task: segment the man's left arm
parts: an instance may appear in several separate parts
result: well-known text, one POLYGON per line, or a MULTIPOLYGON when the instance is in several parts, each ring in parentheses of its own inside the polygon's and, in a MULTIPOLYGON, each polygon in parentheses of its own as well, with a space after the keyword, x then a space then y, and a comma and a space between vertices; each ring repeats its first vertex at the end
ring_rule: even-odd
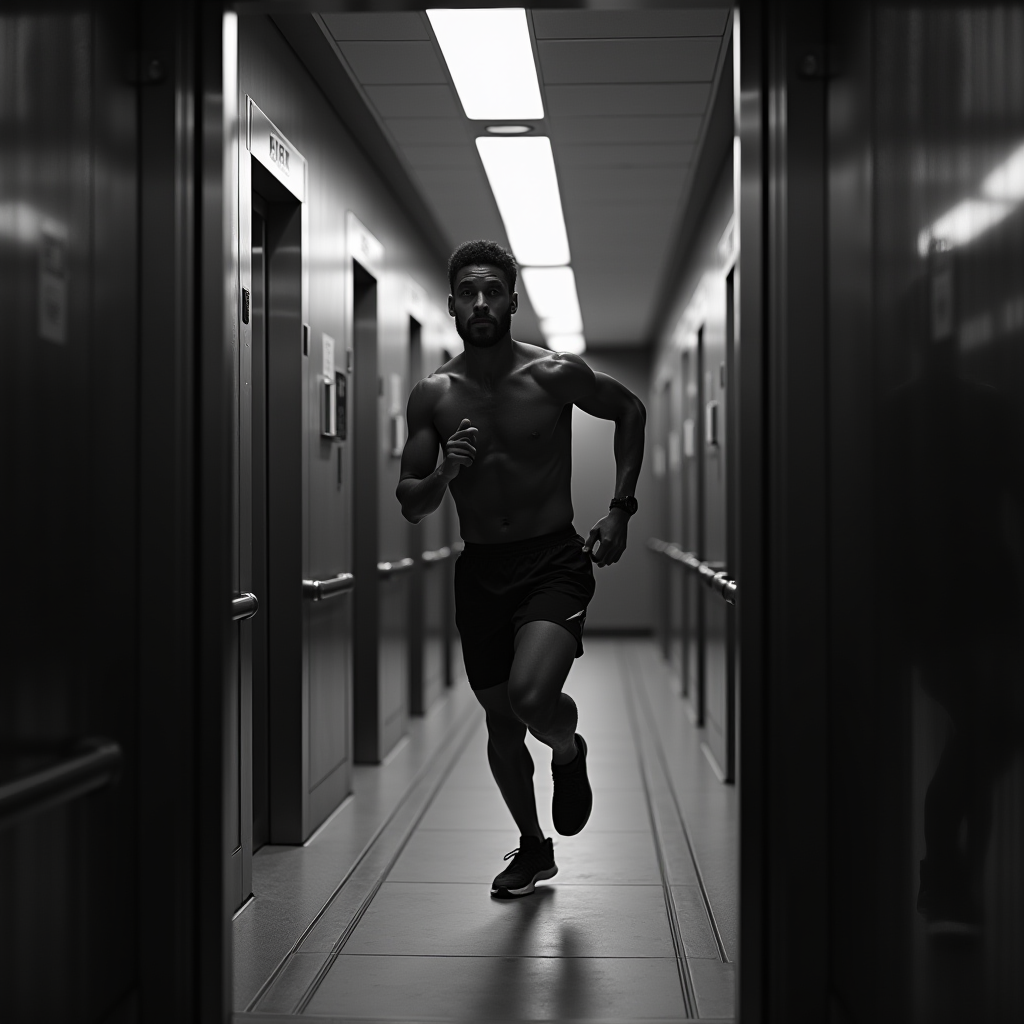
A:
MULTIPOLYGON (((593 387, 589 387, 589 381, 581 380, 582 393, 572 397, 575 404, 588 414, 615 422, 614 443, 614 454, 616 465, 615 498, 634 496, 643 457, 646 416, 646 409, 641 400, 622 384, 607 374, 594 372, 593 387)), ((599 567, 617 562, 626 547, 629 514, 623 509, 615 508, 593 526, 584 548, 599 567)))

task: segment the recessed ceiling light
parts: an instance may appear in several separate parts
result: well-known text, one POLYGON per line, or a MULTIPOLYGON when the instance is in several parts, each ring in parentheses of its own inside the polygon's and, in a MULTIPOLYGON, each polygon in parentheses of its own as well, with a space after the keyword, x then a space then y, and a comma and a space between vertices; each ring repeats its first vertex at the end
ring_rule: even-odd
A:
POLYGON ((467 117, 474 120, 539 119, 545 117, 525 9, 486 9, 429 9, 427 14, 467 117))
POLYGON ((571 258, 550 141, 546 136, 499 138, 480 135, 475 141, 515 257, 523 265, 554 266, 567 264, 571 258))
POLYGON ((491 125, 486 127, 487 132, 494 135, 519 135, 529 133, 533 131, 533 125, 504 124, 502 125, 491 125))

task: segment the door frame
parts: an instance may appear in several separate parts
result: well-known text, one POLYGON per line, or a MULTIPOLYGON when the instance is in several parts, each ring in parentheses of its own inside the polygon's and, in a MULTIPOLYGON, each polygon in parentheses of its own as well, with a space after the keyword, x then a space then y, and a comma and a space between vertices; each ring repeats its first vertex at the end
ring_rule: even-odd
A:
MULTIPOLYGON (((299 209, 298 232, 293 225, 288 233, 299 235, 299 315, 303 356, 289 372, 296 392, 288 420, 295 419, 293 440, 302 446, 302 456, 291 467, 287 486, 268 488, 277 495, 276 515, 268 515, 268 594, 256 596, 263 602, 262 614, 275 613, 269 618, 267 679, 270 714, 268 745, 274 764, 269 793, 269 842, 276 843, 303 842, 310 818, 308 792, 308 725, 305 712, 308 683, 302 580, 309 556, 304 514, 308 476, 304 436, 308 402, 305 380, 308 374, 308 166, 306 160, 249 95, 243 96, 239 119, 237 236, 238 242, 238 288, 236 313, 239 336, 238 363, 240 381, 251 380, 252 330, 246 297, 252 290, 251 244, 254 161, 299 209), (273 527, 283 519, 292 526, 288 531, 273 527)), ((252 890, 252 680, 250 660, 248 676, 242 675, 240 714, 241 743, 242 895, 252 890)), ((252 574, 251 535, 248 550, 242 542, 239 566, 243 591, 252 574)), ((239 395, 241 421, 247 417, 251 436, 251 394, 243 387, 239 395)), ((268 252, 265 258, 269 293, 271 276, 269 245, 272 211, 268 209, 268 252)), ((271 358, 271 320, 267 306, 267 361, 271 358)), ((270 207, 280 197, 260 194, 270 207)), ((272 442, 267 443, 268 464, 274 459, 272 442)), ((244 651, 245 623, 241 624, 240 649, 244 651)), ((270 416, 272 399, 268 380, 267 403, 270 416)))

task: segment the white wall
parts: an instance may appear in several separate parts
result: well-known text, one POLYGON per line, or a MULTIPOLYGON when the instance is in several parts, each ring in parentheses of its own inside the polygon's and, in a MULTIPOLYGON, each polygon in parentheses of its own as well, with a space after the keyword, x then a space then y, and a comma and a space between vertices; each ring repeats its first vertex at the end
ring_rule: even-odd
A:
MULTIPOLYGON (((653 631, 655 620, 652 555, 646 548, 646 541, 653 533, 654 509, 650 451, 647 450, 636 492, 640 510, 630 520, 627 549, 617 564, 603 568, 595 568, 597 590, 587 614, 587 632, 618 630, 653 631)), ((590 529, 607 511, 608 503, 614 494, 615 466, 613 451, 614 423, 594 418, 575 408, 573 415, 573 471, 572 496, 577 532, 586 537, 590 529)), ((587 352, 584 358, 593 369, 614 376, 646 403, 650 374, 650 361, 648 352, 597 352, 587 352)))

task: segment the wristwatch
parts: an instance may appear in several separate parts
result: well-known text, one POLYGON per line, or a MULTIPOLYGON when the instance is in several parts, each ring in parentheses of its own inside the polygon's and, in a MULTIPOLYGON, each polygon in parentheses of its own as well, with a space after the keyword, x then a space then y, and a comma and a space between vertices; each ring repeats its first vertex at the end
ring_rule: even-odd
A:
POLYGON ((625 511, 630 517, 638 511, 638 502, 634 496, 624 496, 626 497, 613 498, 609 505, 609 511, 616 508, 625 511))

